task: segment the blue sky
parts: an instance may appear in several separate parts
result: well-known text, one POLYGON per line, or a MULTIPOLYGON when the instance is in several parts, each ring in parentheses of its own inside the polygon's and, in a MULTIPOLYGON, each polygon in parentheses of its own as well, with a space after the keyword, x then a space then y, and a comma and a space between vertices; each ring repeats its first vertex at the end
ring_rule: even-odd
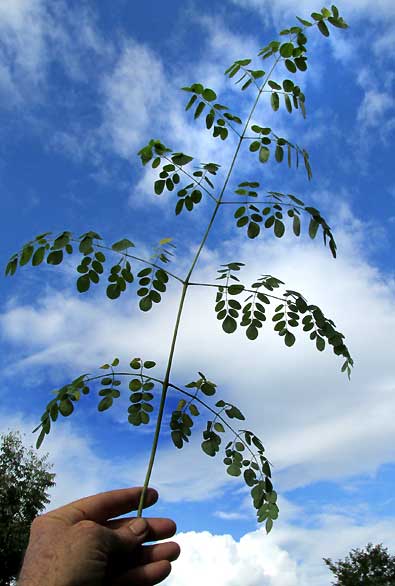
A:
MULTIPOLYGON (((382 542, 394 551, 394 413, 393 330, 395 326, 394 235, 395 222, 392 144, 395 127, 394 75, 395 11, 392 1, 353 0, 337 6, 351 28, 345 31, 332 28, 329 40, 314 30, 309 37, 309 70, 296 78, 306 96, 307 120, 298 112, 272 111, 266 95, 251 120, 308 149, 314 178, 308 183, 305 172, 271 162, 263 166, 244 146, 229 185, 228 200, 239 182, 259 180, 263 189, 293 193, 321 211, 333 230, 339 248, 336 261, 319 238, 310 240, 304 223, 300 239, 287 232, 280 241, 265 231, 253 241, 235 227, 234 206, 223 206, 194 273, 194 281, 214 283, 220 263, 244 261, 243 282, 252 283, 261 273, 274 275, 318 305, 345 335, 355 366, 350 383, 340 371, 341 361, 328 351, 319 354, 300 331, 295 346, 287 349, 268 323, 255 343, 240 333, 225 335, 215 317, 213 288, 189 288, 171 377, 175 384, 186 384, 201 370, 218 384, 218 397, 236 404, 246 416, 246 427, 261 437, 273 466, 274 482, 279 493, 280 517, 269 537, 256 520, 248 490, 241 479, 226 476, 221 454, 209 459, 200 449, 206 414, 195 421, 190 443, 178 452, 171 442, 168 422, 179 397, 170 395, 151 484, 159 490, 160 500, 152 514, 175 518, 182 554, 166 583, 171 586, 210 578, 225 586, 249 579, 250 586, 328 585, 330 576, 320 559, 344 557, 351 548, 382 542)), ((188 96, 178 88, 197 82, 214 89, 230 111, 245 120, 255 96, 252 87, 243 92, 222 74, 235 59, 255 58, 256 69, 266 66, 255 55, 284 28, 321 7, 310 1, 280 0, 276 4, 254 0, 144 2, 135 7, 122 0, 112 3, 18 0, 0 5, 0 167, 2 242, 0 249, 2 266, 28 240, 45 231, 99 232, 108 244, 129 237, 145 259, 161 238, 172 237, 178 249, 171 269, 185 276, 210 216, 211 202, 204 199, 191 214, 174 215, 175 193, 153 194, 156 172, 140 163, 136 152, 152 138, 203 161, 222 165, 215 184, 220 187, 235 148, 235 139, 217 140, 184 109, 188 96)), ((139 312, 134 291, 109 302, 101 285, 79 296, 75 287, 76 254, 59 266, 22 267, 13 278, 3 278, 0 293, 1 394, 0 430, 21 429, 28 442, 53 389, 117 356, 127 365, 134 355, 158 362, 157 377, 163 376, 180 291, 177 282, 171 283, 161 303, 147 314, 139 312)), ((143 484, 154 425, 136 428, 126 422, 127 392, 110 411, 99 415, 95 396, 84 397, 71 418, 58 421, 41 449, 49 451, 57 477, 51 507, 108 488, 143 484)), ((281 67, 272 77, 278 81, 292 76, 281 67)))

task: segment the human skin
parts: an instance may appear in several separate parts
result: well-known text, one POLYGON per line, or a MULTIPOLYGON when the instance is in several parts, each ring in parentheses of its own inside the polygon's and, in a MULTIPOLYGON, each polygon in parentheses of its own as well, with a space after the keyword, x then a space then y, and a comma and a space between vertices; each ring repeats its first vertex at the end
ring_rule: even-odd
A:
MULTIPOLYGON (((32 523, 29 542, 18 581, 18 586, 148 586, 163 581, 171 572, 171 562, 179 558, 180 546, 174 542, 150 545, 143 545, 144 542, 155 541, 172 537, 176 531, 176 524, 170 518, 142 518, 135 521, 136 517, 117 519, 112 518, 137 510, 142 487, 135 487, 106 492, 80 499, 36 518, 32 523), (143 523, 145 530, 141 535, 136 535, 130 527, 135 523, 143 523)), ((153 505, 158 500, 158 492, 154 489, 148 487, 143 508, 153 505)))

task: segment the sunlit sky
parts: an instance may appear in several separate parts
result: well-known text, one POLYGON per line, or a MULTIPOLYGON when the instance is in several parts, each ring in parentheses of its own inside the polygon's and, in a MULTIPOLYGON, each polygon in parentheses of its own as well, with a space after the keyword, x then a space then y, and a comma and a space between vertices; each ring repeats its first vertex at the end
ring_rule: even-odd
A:
MULTIPOLYGON (((251 241, 233 218, 235 206, 222 206, 192 278, 195 282, 214 283, 221 263, 245 262, 239 278, 248 286, 264 273, 274 275, 322 309, 344 335, 355 363, 350 382, 341 370, 342 360, 328 349, 319 353, 300 327, 296 332, 296 345, 288 349, 267 320, 257 341, 247 340, 243 330, 230 335, 223 332, 214 312, 215 289, 190 287, 181 321, 171 380, 181 387, 203 372, 218 385, 216 398, 234 403, 246 416, 245 426, 261 438, 273 467, 273 482, 279 495, 280 516, 268 537, 257 519, 244 479, 227 476, 222 458, 227 435, 215 459, 203 453, 200 446, 208 415, 204 410, 194 421, 190 442, 178 451, 170 439, 170 416, 180 397, 170 392, 151 483, 161 497, 149 514, 174 518, 182 553, 165 583, 172 586, 209 580, 220 585, 323 586, 331 581, 321 557, 342 558, 353 548, 380 542, 394 551, 394 442, 395 378, 393 368, 393 333, 395 325, 394 234, 395 230, 393 154, 395 123, 394 76, 395 8, 392 0, 354 0, 337 4, 350 29, 331 28, 328 40, 316 28, 308 33, 308 70, 293 77, 281 63, 271 79, 293 78, 306 95, 307 120, 297 111, 271 110, 269 94, 264 94, 251 121, 309 150, 314 177, 309 183, 304 170, 276 163, 273 156, 263 165, 244 143, 225 195, 231 201, 239 181, 260 181, 262 191, 290 192, 320 211, 332 228, 339 250, 335 260, 319 235, 310 240, 305 220, 300 238, 294 236, 288 222, 285 236, 279 240, 267 229, 251 241)), ((203 115, 197 121, 185 107, 189 96, 179 88, 198 82, 216 91, 219 101, 245 122, 257 92, 253 86, 244 91, 223 73, 235 60, 253 58, 253 69, 269 69, 256 54, 284 28, 296 25, 295 14, 305 18, 322 7, 309 0, 244 0, 132 3, 122 0, 109 3, 38 0, 0 0, 0 174, 1 262, 4 269, 10 256, 39 233, 69 230, 77 236, 92 229, 109 245, 123 237, 135 242, 134 254, 148 259, 160 239, 172 237, 177 253, 168 269, 184 278, 211 217, 213 204, 206 194, 192 212, 175 216, 176 191, 155 195, 153 187, 158 171, 142 166, 137 153, 152 137, 195 158, 190 169, 204 161, 222 165, 214 183, 217 195, 237 145, 236 134, 223 141, 206 129, 203 115)), ((75 285, 79 255, 75 253, 59 266, 20 267, 13 277, 2 278, 0 293, 1 394, 0 432, 19 428, 28 446, 36 441, 32 433, 53 391, 83 373, 96 373, 99 366, 117 356, 125 369, 135 355, 156 362, 155 376, 163 378, 181 287, 172 279, 162 301, 148 313, 140 312, 134 284, 115 302, 106 298, 106 281, 79 295, 75 285)), ((105 413, 97 413, 97 387, 78 403, 71 418, 59 418, 40 450, 49 453, 58 484, 51 491, 50 508, 102 490, 143 484, 152 441, 159 389, 155 389, 154 410, 149 425, 136 427, 127 423, 128 391, 126 382, 115 405, 105 413)))

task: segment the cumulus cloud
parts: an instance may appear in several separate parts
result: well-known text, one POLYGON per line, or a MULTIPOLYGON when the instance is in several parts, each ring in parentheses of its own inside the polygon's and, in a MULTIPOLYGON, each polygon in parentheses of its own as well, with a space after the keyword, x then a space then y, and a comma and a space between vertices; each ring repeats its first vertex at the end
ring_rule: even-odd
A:
MULTIPOLYGON (((172 573, 167 580, 170 586, 179 586, 187 581, 198 584, 214 582, 220 586, 235 586, 241 582, 250 586, 327 586, 330 574, 322 561, 322 557, 330 557, 335 560, 348 554, 351 548, 364 547, 369 541, 375 543, 379 541, 393 550, 395 546, 392 520, 377 520, 371 515, 364 515, 365 521, 361 523, 361 509, 348 510, 347 515, 334 511, 321 511, 310 517, 308 526, 296 524, 297 520, 306 516, 304 509, 280 498, 281 517, 268 537, 262 527, 244 534, 239 540, 228 534, 214 534, 208 531, 196 532, 180 532, 172 539, 178 542, 181 548, 181 555, 173 565, 172 573)), ((50 489, 51 501, 46 510, 61 506, 84 496, 119 487, 142 485, 138 467, 126 467, 120 458, 99 456, 96 448, 97 442, 86 432, 69 422, 61 422, 51 440, 44 445, 43 451, 49 453, 49 461, 53 463, 56 474, 56 486, 50 489)), ((31 429, 36 422, 24 413, 13 413, 2 410, 0 417, 0 434, 12 429, 18 429, 24 434, 23 441, 27 447, 31 445, 31 429)), ((171 484, 163 475, 162 482, 152 481, 151 485, 158 489, 161 502, 153 509, 148 511, 147 516, 174 516, 174 508, 163 503, 177 503, 181 497, 171 489, 171 484)), ((234 522, 245 517, 244 513, 215 511, 214 515, 223 520, 234 522)), ((203 480, 207 490, 201 494, 202 501, 212 496, 210 479, 216 474, 206 470, 203 480)), ((178 470, 183 469, 183 474, 190 468, 191 456, 182 462, 178 460, 184 450, 177 456, 178 470)), ((167 470, 167 479, 171 476, 167 470)))
POLYGON ((339 515, 323 515, 315 520, 315 527, 307 529, 286 523, 279 523, 268 537, 262 528, 243 535, 239 541, 228 535, 214 535, 206 531, 200 533, 190 532, 177 534, 176 539, 181 548, 181 555, 173 565, 172 573, 167 580, 170 586, 179 586, 187 581, 193 585, 212 582, 220 586, 235 586, 241 583, 252 586, 326 586, 333 577, 322 561, 322 557, 330 557, 335 560, 345 557, 354 547, 364 548, 369 541, 376 544, 378 535, 381 542, 392 550, 395 546, 392 521, 372 521, 362 524, 355 519, 339 515))
POLYGON ((193 584, 214 583, 220 586, 235 586, 242 583, 248 586, 275 586, 280 584, 284 586, 297 586, 295 574, 296 565, 286 552, 270 542, 258 537, 253 533, 243 536, 238 543, 231 535, 213 535, 206 531, 201 533, 191 532, 177 534, 177 540, 182 550, 181 556, 173 566, 173 571, 167 579, 170 586, 177 586, 187 581, 193 584))

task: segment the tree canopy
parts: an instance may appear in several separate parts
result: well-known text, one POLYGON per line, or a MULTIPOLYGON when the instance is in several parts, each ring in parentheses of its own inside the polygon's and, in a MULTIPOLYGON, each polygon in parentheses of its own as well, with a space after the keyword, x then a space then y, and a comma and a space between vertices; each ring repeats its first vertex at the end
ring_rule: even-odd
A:
POLYGON ((49 501, 47 490, 55 484, 54 479, 55 475, 49 471, 53 465, 48 464, 47 455, 38 457, 32 449, 24 448, 20 432, 11 432, 0 435, 0 566, 2 570, 0 578, 0 586, 8 586, 18 574, 25 550, 27 546, 30 525, 33 520, 44 508, 49 501))
POLYGON ((353 549, 345 559, 334 562, 329 558, 324 558, 325 563, 336 577, 336 581, 331 583, 335 586, 355 586, 359 585, 368 586, 392 586, 395 582, 395 555, 391 556, 381 543, 374 546, 369 542, 365 549, 353 549))

